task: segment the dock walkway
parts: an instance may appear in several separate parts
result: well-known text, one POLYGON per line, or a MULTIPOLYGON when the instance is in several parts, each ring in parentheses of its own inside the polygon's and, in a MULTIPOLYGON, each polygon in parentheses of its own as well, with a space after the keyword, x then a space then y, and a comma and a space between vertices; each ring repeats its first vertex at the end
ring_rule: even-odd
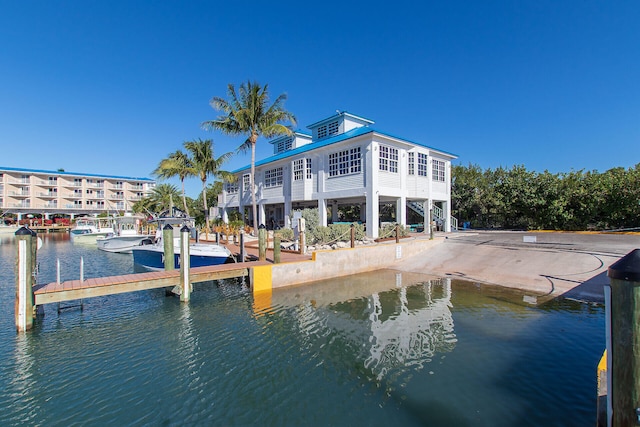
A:
MULTIPOLYGON (((128 292, 176 286, 180 284, 180 270, 135 273, 126 275, 87 279, 83 281, 79 280, 72 280, 59 283, 55 282, 34 286, 35 305, 54 303, 128 292)), ((223 265, 190 268, 189 280, 193 283, 237 277, 245 277, 249 275, 250 268, 257 266, 271 264, 266 261, 257 261, 253 262, 221 264, 223 265)))

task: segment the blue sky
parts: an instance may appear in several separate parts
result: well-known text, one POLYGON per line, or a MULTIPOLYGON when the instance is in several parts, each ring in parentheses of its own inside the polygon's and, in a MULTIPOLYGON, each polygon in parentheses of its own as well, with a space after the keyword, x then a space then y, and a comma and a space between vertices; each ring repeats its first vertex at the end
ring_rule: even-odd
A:
MULTIPOLYGON (((384 1, 263 1, 228 2, 206 1, 0 1, 0 166, 131 176, 149 177, 159 161, 191 139, 213 139, 217 155, 234 150, 244 140, 202 130, 200 124, 219 115, 208 103, 213 96, 226 97, 227 84, 250 80, 268 84, 273 97, 287 93, 286 108, 296 115, 300 130, 340 109, 374 120, 376 129, 459 155, 458 164, 477 164, 484 168, 522 164, 535 171, 606 170, 616 166, 631 167, 640 161, 640 0, 594 1, 384 1)), ((232 170, 250 163, 248 155, 234 157, 225 168, 232 170)), ((270 155, 272 145, 259 140, 257 159, 270 155)), ((186 193, 196 198, 201 182, 189 180, 186 193)))

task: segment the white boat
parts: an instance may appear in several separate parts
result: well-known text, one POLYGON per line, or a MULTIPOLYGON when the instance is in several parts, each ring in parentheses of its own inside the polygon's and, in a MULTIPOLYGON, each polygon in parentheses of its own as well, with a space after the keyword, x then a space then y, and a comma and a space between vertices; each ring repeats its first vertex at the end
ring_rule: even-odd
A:
POLYGON ((76 219, 75 227, 70 232, 71 241, 75 243, 96 243, 96 239, 99 237, 104 237, 110 234, 114 233, 113 218, 109 217, 83 217, 76 219))
POLYGON ((140 218, 132 216, 114 217, 115 227, 114 232, 102 237, 97 237, 96 242, 99 249, 104 251, 120 253, 132 253, 132 248, 140 245, 144 243, 147 244, 153 243, 154 236, 146 234, 139 233, 139 224, 140 218))
MULTIPOLYGON (((145 244, 138 246, 132 248, 134 263, 147 269, 152 270, 164 270, 164 253, 163 230, 167 224, 171 225, 173 229, 174 265, 175 270, 180 268, 180 249, 181 229, 185 224, 193 231, 193 219, 185 216, 176 216, 175 212, 181 212, 175 208, 173 217, 160 217, 152 221, 158 224, 155 242, 151 244, 145 244)), ((189 243, 190 263, 190 267, 196 267, 217 265, 226 263, 231 257, 231 253, 226 247, 217 244, 189 243)))

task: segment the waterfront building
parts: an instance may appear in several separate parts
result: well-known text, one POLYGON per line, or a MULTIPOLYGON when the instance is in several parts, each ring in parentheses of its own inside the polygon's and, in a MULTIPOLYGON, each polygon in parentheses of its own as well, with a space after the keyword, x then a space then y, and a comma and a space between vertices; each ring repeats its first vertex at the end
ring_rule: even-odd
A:
POLYGON ((78 215, 95 214, 106 212, 131 212, 133 204, 146 196, 155 185, 155 181, 151 179, 55 171, 14 168, 0 166, 0 209, 6 214, 14 214, 20 219, 27 214, 43 214, 45 219, 54 214, 67 215, 72 218, 78 215))
MULTIPOLYGON (((373 128, 374 121, 339 110, 336 114, 308 126, 310 133, 300 131, 270 141, 274 149, 272 156, 256 162, 256 195, 259 223, 268 226, 290 226, 294 210, 306 208, 318 208, 320 225, 341 221, 338 208, 348 206, 359 213, 360 221, 366 223, 366 232, 369 237, 378 237, 381 224, 380 217, 381 209, 390 207, 394 209, 397 223, 407 226, 408 210, 420 216, 425 233, 430 228, 423 225, 435 221, 445 232, 457 227, 457 220, 451 217, 451 161, 458 157, 450 153, 382 132, 373 128)), ((227 222, 230 210, 238 209, 246 220, 251 214, 251 189, 250 164, 232 172, 238 179, 233 183, 226 183, 218 201, 222 217, 227 222)))

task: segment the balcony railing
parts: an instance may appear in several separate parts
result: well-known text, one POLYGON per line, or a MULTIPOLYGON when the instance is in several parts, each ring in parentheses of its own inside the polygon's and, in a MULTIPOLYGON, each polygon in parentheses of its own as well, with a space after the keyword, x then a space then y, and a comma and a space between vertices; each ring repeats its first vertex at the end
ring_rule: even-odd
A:
POLYGON ((30 196, 30 192, 27 190, 23 190, 19 191, 13 191, 9 192, 10 197, 11 196, 20 197, 26 197, 30 196))

